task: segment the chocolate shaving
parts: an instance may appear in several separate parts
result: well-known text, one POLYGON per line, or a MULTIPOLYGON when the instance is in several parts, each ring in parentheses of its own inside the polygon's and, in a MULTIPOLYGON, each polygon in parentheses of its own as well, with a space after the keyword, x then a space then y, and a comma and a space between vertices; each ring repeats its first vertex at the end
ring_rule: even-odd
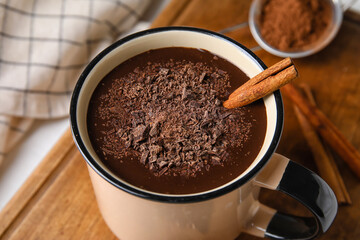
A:
POLYGON ((208 171, 213 166, 223 165, 228 158, 228 148, 240 148, 250 132, 251 124, 244 121, 244 110, 241 108, 228 110, 222 107, 222 99, 226 99, 229 92, 229 77, 227 72, 200 62, 181 61, 175 62, 171 60, 163 63, 150 62, 143 68, 138 67, 132 72, 114 81, 108 93, 100 98, 105 102, 99 108, 100 117, 107 119, 108 125, 113 127, 106 134, 106 154, 111 154, 118 159, 128 154, 132 155, 156 176, 169 175, 180 175, 188 177, 193 177, 201 171, 208 171))

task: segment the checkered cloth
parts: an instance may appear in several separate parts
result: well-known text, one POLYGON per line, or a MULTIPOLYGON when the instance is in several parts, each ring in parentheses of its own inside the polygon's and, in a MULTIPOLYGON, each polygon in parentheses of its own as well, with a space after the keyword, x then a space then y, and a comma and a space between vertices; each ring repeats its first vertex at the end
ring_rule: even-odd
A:
POLYGON ((73 88, 79 75, 87 63, 101 50, 116 40, 122 34, 132 28, 139 19, 149 4, 149 0, 0 0, 0 163, 4 156, 18 141, 30 127, 34 119, 47 119, 67 116, 69 103, 73 88))

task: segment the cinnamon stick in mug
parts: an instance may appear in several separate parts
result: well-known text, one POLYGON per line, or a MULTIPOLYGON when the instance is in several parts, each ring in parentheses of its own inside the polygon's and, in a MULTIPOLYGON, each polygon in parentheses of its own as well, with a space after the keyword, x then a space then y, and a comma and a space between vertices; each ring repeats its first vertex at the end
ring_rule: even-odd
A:
POLYGON ((283 60, 268 68, 249 80, 244 84, 234 91, 229 97, 223 104, 224 107, 229 109, 244 106, 264 97, 273 92, 277 90, 291 81, 297 77, 298 73, 290 58, 287 58, 283 60))

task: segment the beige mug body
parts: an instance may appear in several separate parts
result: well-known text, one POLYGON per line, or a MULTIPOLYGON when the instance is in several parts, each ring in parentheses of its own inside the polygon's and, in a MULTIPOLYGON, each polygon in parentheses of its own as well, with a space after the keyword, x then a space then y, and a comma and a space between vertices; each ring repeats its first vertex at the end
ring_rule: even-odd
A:
POLYGON ((134 34, 116 42, 94 58, 81 75, 73 93, 70 109, 71 127, 76 144, 87 162, 92 183, 101 214, 109 227, 119 239, 235 239, 242 231, 260 237, 308 239, 318 236, 329 228, 337 212, 337 202, 334 194, 325 182, 315 174, 282 156, 274 153, 281 136, 283 124, 283 107, 281 93, 277 91, 263 99, 267 117, 267 126, 264 143, 253 163, 238 177, 220 187, 204 192, 180 195, 167 195, 140 189, 124 181, 111 172, 100 160, 93 149, 88 136, 86 122, 87 111, 91 95, 103 77, 121 63, 134 56, 152 49, 168 47, 186 47, 204 49, 229 61, 239 68, 251 78, 267 67, 254 54, 245 47, 229 38, 207 30, 188 27, 167 27, 148 30, 134 34), (314 214, 313 218, 304 218, 283 214, 260 203, 258 198, 260 187, 281 191, 302 202, 314 214))

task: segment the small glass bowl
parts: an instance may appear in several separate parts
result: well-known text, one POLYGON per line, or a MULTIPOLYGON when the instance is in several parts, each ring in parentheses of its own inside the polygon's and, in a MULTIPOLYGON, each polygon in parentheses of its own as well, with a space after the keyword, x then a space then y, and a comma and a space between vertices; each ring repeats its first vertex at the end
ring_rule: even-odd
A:
POLYGON ((272 54, 280 57, 284 57, 299 58, 308 56, 313 54, 321 50, 325 47, 331 42, 338 32, 342 22, 343 16, 343 12, 341 4, 339 0, 328 0, 332 7, 332 21, 327 28, 322 36, 315 42, 306 46, 300 50, 290 51, 282 51, 268 44, 263 38, 260 31, 260 19, 262 7, 266 0, 253 0, 249 13, 249 24, 250 30, 253 36, 257 42, 263 49, 272 54))

